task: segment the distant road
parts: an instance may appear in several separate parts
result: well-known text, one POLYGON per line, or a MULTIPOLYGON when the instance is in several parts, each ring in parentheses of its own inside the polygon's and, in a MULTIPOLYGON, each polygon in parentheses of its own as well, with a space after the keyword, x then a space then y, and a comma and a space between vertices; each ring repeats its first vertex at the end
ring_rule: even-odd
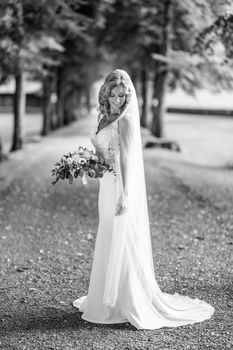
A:
MULTIPOLYGON (((180 144, 182 152, 178 157, 186 161, 189 160, 197 164, 223 166, 227 164, 233 164, 233 118, 229 118, 228 116, 219 116, 172 113, 166 113, 164 121, 164 125, 165 137, 176 140, 180 144)), ((3 145, 5 153, 9 150, 11 143, 13 119, 12 115, 8 114, 0 114, 0 132, 4 145, 3 145)), ((41 114, 27 114, 23 124, 24 133, 27 138, 35 135, 39 135, 42 127, 42 118, 41 114)), ((96 114, 94 108, 91 117, 93 123, 95 122, 96 114)), ((167 151, 166 156, 169 157, 171 152, 167 151)), ((83 119, 84 123, 85 121, 88 117, 83 119)), ((71 129, 75 129, 75 124, 71 129)), ((64 130, 63 133, 68 131, 64 130)))

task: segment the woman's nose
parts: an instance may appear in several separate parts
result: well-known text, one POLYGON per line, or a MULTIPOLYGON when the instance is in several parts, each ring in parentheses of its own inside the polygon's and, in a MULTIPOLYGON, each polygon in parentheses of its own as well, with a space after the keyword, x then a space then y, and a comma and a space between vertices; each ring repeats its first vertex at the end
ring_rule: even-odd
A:
POLYGON ((115 101, 117 104, 120 100, 120 98, 119 97, 115 97, 115 101))

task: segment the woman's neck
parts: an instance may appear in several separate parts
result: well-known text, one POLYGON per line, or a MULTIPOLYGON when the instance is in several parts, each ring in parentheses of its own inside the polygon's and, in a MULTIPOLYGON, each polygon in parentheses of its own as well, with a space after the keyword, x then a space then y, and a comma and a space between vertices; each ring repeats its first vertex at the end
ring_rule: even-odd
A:
POLYGON ((111 108, 110 111, 110 115, 116 114, 120 114, 120 108, 111 108))

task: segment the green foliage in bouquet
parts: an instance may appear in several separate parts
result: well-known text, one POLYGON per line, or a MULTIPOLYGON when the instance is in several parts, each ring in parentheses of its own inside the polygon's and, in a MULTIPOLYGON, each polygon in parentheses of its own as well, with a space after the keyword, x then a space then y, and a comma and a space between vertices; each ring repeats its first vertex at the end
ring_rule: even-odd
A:
POLYGON ((61 160, 55 163, 55 167, 52 170, 52 176, 55 176, 55 180, 50 184, 54 185, 61 179, 63 180, 68 179, 69 183, 72 184, 74 180, 78 178, 82 178, 83 183, 86 184, 86 175, 92 178, 99 178, 103 177, 104 172, 107 171, 115 173, 112 167, 108 164, 101 158, 96 155, 91 149, 91 151, 84 147, 80 146, 78 151, 72 153, 70 152, 62 156, 61 160))

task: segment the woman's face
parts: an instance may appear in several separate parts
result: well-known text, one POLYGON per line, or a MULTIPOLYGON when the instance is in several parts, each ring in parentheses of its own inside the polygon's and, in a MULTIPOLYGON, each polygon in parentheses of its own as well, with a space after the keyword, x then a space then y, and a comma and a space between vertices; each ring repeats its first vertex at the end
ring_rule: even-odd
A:
POLYGON ((119 108, 122 107, 125 102, 126 98, 125 91, 124 87, 121 85, 114 87, 111 91, 108 99, 109 101, 111 112, 119 112, 119 108))

